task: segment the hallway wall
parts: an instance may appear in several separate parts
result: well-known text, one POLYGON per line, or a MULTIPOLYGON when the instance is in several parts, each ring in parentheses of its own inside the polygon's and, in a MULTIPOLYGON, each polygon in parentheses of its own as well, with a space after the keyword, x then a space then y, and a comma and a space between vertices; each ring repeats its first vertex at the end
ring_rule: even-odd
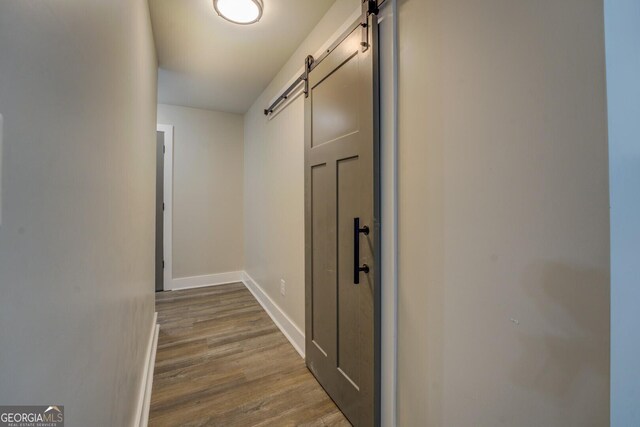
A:
POLYGON ((243 115, 162 104, 158 104, 158 123, 174 125, 173 233, 173 278, 181 278, 243 270, 243 115))
POLYGON ((0 112, 4 117, 2 172, 2 222, 0 226, 0 404, 64 404, 68 426, 114 425, 127 427, 133 420, 154 311, 154 230, 156 90, 156 61, 146 0, 87 0, 53 2, 31 1, 0 1, 0 112))
POLYGON ((608 426, 609 417, 609 238, 607 128, 603 18, 603 3, 599 0, 530 1, 526 0, 400 0, 399 9, 399 271, 398 426, 608 426))
POLYGON ((304 97, 299 96, 270 120, 263 114, 263 110, 295 75, 301 73, 306 55, 315 53, 349 17, 359 6, 359 0, 337 0, 245 115, 244 120, 245 134, 244 169, 245 173, 244 192, 245 269, 300 330, 304 331, 304 118, 304 97), (280 294, 280 279, 286 280, 286 296, 280 294))
POLYGON ((640 267, 638 262, 640 255, 640 145, 640 2, 633 0, 605 0, 605 12, 609 133, 611 228, 611 348, 611 425, 618 427, 640 425, 640 369, 638 365, 640 358, 640 335, 637 328, 640 323, 640 312, 637 305, 640 300, 640 267))

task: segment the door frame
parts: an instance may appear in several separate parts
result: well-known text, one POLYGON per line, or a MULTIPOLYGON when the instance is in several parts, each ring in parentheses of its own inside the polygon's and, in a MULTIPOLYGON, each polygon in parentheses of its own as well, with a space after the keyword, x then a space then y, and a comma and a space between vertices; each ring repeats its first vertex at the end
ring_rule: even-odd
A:
POLYGON ((381 324, 380 329, 381 338, 380 397, 380 411, 381 427, 395 427, 397 423, 397 299, 398 279, 397 268, 398 226, 397 217, 398 205, 397 168, 398 163, 397 144, 398 139, 397 122, 398 116, 397 101, 398 87, 397 0, 387 0, 381 6, 378 14, 379 54, 379 79, 380 97, 379 101, 380 115, 379 131, 380 145, 380 218, 381 222, 380 241, 381 324))
POLYGON ((172 229, 173 185, 173 157, 174 135, 174 126, 165 124, 157 124, 157 132, 164 132, 164 145, 165 149, 163 170, 164 174, 163 191, 164 206, 165 206, 163 218, 163 255, 164 261, 163 290, 168 291, 173 289, 172 261, 172 229))

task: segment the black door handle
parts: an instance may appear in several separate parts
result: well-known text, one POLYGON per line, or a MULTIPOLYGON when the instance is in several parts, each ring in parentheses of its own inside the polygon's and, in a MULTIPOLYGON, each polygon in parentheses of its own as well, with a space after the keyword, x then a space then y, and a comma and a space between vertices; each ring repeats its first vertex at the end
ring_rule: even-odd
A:
POLYGON ((356 217, 354 220, 354 284, 359 284, 360 280, 359 278, 360 272, 369 273, 369 267, 366 263, 360 266, 360 250, 359 246, 360 238, 360 233, 367 235, 369 234, 369 227, 365 225, 364 227, 360 228, 360 218, 356 217))

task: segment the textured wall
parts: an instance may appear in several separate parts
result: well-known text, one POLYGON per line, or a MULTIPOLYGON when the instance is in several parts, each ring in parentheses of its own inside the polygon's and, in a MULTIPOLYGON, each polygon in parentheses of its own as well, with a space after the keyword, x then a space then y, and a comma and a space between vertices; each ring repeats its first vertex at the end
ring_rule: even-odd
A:
POLYGON ((525 0, 400 0, 399 13, 399 271, 398 426, 607 426, 609 418, 609 226, 606 93, 602 0, 529 1, 525 0))
POLYGON ((147 2, 143 0, 71 0, 52 2, 26 1, 0 1, 0 112, 4 117, 4 154, 2 169, 2 222, 0 234, 0 404, 64 404, 68 426, 128 426, 133 418, 154 311, 154 231, 156 100, 156 63, 147 2))

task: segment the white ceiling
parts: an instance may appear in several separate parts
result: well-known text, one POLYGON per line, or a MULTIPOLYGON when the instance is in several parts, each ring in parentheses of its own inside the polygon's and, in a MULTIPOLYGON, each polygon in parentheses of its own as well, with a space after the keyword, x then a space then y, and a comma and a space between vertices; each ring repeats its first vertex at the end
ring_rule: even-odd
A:
POLYGON ((212 0, 150 0, 151 17, 159 63, 158 102, 238 113, 246 112, 291 55, 329 8, 335 0, 264 0, 264 14, 259 23, 245 26, 230 23, 219 17, 214 10, 212 0))

